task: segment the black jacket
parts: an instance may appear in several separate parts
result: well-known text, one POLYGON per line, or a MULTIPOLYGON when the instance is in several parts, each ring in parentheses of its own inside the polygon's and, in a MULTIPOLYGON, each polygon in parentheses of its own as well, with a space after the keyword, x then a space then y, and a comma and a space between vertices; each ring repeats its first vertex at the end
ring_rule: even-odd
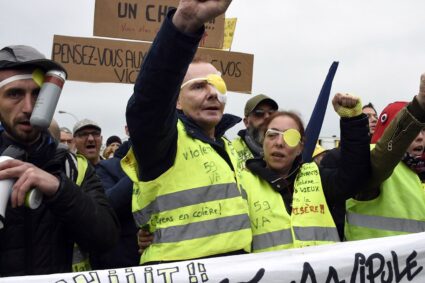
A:
MULTIPOLYGON (((71 272, 72 250, 75 241, 83 250, 92 251, 102 251, 114 245, 118 237, 119 223, 105 195, 100 181, 97 177, 93 168, 89 165, 80 188, 65 174, 65 166, 70 154, 67 150, 57 147, 57 144, 45 132, 40 140, 30 147, 19 145, 7 138, 3 132, 0 138, 0 151, 3 152, 11 143, 24 148, 27 154, 27 161, 54 175, 60 179, 60 188, 53 197, 44 200, 40 207, 34 210, 24 207, 12 208, 9 203, 6 210, 5 227, 0 230, 0 276, 14 276, 44 274, 67 272, 71 272)), ((75 171, 72 176, 76 176, 75 171)))
POLYGON ((96 168, 96 172, 100 179, 105 189, 106 194, 119 219, 121 228, 119 241, 115 247, 108 251, 103 253, 91 255, 91 265, 93 269, 104 269, 119 268, 135 266, 139 265, 140 254, 138 253, 137 234, 137 228, 133 218, 131 207, 133 183, 130 179, 124 172, 121 167, 120 162, 130 148, 131 144, 129 141, 125 141, 114 153, 114 157, 100 162, 96 168))

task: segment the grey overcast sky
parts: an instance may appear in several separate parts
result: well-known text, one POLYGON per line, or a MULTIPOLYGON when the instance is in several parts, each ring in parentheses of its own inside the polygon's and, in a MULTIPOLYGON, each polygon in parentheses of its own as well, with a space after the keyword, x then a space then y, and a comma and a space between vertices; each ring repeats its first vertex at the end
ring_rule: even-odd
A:
MULTIPOLYGON (((238 21, 232 50, 254 54, 253 94, 264 93, 274 98, 284 110, 298 110, 307 124, 323 81, 333 60, 340 62, 331 93, 348 92, 361 96, 364 103, 372 101, 380 112, 389 102, 397 100, 409 100, 417 93, 420 74, 425 71, 425 0, 328 0, 324 1, 302 0, 234 0, 225 17, 237 17, 238 21)), ((84 37, 93 37, 94 0, 0 0, 0 46, 19 44, 32 45, 50 58, 54 34, 84 37)), ((87 83, 68 81, 65 85, 57 110, 68 111, 80 118, 91 118, 102 126, 104 139, 113 134, 124 137, 125 109, 127 101, 132 92, 132 85, 104 83, 87 83)), ((226 112, 242 116, 245 102, 252 96, 230 92, 226 112)), ((327 115, 322 130, 321 136, 339 135, 338 120, 329 103, 327 115)), ((56 113, 55 117, 61 126, 72 127, 75 121, 71 115, 56 113)), ((228 137, 234 137, 239 129, 243 127, 242 123, 228 132, 228 137)))

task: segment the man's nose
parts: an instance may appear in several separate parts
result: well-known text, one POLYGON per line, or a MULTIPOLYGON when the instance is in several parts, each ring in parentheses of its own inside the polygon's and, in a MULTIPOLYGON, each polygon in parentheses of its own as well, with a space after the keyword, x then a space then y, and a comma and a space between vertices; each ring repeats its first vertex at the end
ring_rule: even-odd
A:
POLYGON ((218 95, 217 90, 215 87, 209 84, 207 86, 207 93, 208 99, 217 98, 218 95))
POLYGON ((25 113, 31 114, 33 110, 35 104, 35 100, 36 100, 31 93, 26 93, 23 99, 23 104, 22 111, 25 113))
POLYGON ((94 135, 91 133, 89 133, 87 137, 87 140, 94 141, 95 139, 94 135))
POLYGON ((269 111, 264 111, 264 119, 267 119, 271 114, 271 112, 269 111))

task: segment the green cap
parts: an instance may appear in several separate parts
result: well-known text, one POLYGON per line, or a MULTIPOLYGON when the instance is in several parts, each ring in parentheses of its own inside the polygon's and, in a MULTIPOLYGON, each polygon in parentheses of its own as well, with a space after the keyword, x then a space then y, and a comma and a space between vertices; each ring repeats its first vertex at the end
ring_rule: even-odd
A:
POLYGON ((265 102, 269 103, 272 107, 274 110, 278 110, 278 105, 274 100, 267 96, 263 94, 260 94, 253 97, 246 102, 244 113, 245 117, 247 117, 251 112, 255 110, 255 109, 260 103, 265 102))

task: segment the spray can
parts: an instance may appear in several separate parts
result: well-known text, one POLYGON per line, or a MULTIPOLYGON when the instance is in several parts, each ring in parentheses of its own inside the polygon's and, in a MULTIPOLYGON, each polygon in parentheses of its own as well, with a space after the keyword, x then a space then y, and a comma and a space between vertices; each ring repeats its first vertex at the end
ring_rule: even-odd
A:
POLYGON ((56 70, 51 70, 46 73, 44 79, 43 83, 33 110, 30 120, 31 125, 41 128, 46 129, 49 127, 55 111, 66 77, 66 73, 62 71, 56 70))
MULTIPOLYGON (((5 179, 0 181, 0 229, 4 228, 5 214, 8 201, 9 203, 10 196, 12 192, 12 188, 15 182, 15 179, 5 179)), ((25 206, 33 209, 37 209, 41 205, 43 198, 43 194, 39 190, 35 189, 31 189, 26 193, 25 202, 25 206)), ((0 162, 12 159, 14 158, 7 156, 0 156, 0 162)))
MULTIPOLYGON (((11 194, 13 185, 16 181, 13 179, 3 179, 5 180, 0 180, 0 229, 4 228, 5 213, 7 205, 8 202, 11 194)), ((7 156, 0 156, 0 162, 8 160, 14 158, 7 156)))

